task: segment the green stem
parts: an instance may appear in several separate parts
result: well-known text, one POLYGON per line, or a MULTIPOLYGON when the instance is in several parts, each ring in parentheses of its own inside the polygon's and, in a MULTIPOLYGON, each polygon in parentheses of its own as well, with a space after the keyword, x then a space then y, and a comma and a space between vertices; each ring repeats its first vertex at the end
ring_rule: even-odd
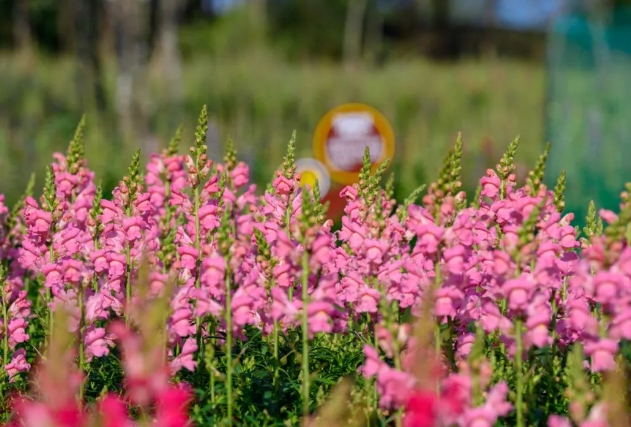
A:
POLYGON ((54 318, 52 308, 47 305, 52 302, 51 288, 47 286, 46 291, 46 297, 45 306, 48 311, 48 332, 44 342, 48 343, 48 341, 52 335, 54 318))
MULTIPOLYGON (((195 276, 196 276, 195 283, 195 288, 200 288, 201 285, 200 280, 200 273, 201 247, 200 224, 199 214, 200 204, 200 194, 198 186, 195 186, 194 191, 194 205, 195 227, 195 247, 197 251, 197 258, 195 276)), ((196 338, 199 358, 201 361, 205 353, 201 330, 201 320, 199 316, 196 316, 195 323, 196 321, 196 338)), ((197 376, 198 382, 201 378, 201 368, 197 372, 197 376)), ((209 372, 212 381, 214 381, 214 376, 212 372, 209 372)), ((214 391, 214 386, 212 390, 214 391)))
MULTIPOLYGON (((399 371, 403 370, 402 369, 400 355, 399 343, 397 337, 393 335, 392 340, 393 346, 394 360, 395 368, 399 371)), ((396 427, 401 427, 402 423, 403 409, 399 408, 396 414, 396 420, 395 418, 396 427)))
MULTIPOLYGON (((440 266, 440 256, 441 258, 440 251, 437 255, 437 260, 434 265, 435 275, 435 282, 433 291, 432 298, 434 298, 436 292, 439 288, 441 286, 442 278, 440 266)), ((435 354, 438 359, 440 359, 441 349, 441 324, 437 320, 435 330, 435 354)))
MULTIPOLYGON (((200 224, 199 214, 200 204, 200 199, 199 188, 195 186, 194 193, 194 204, 195 226, 195 247, 198 253, 198 264, 201 257, 201 247, 200 224)), ((200 279, 199 274, 197 274, 196 281, 196 288, 200 288, 200 279)), ((199 264, 198 267, 199 270, 199 264)))
POLYGON ((518 319, 515 326, 516 332, 516 342, 517 352, 515 357, 516 371, 516 406, 517 420, 516 427, 524 427, 523 400, 523 366, 522 368, 523 360, 522 325, 522 320, 518 319))
MULTIPOLYGON (((209 368, 210 381, 211 403, 215 403, 215 375, 213 370, 209 368)), ((215 320, 213 317, 210 321, 210 336, 211 336, 209 344, 213 349, 214 343, 214 338, 213 338, 216 334, 216 325, 215 320)), ((214 364, 214 357, 213 360, 209 361, 210 364, 214 364)), ((199 354, 204 354, 203 352, 199 354)))
POLYGON ((232 414, 233 410, 232 405, 233 401, 232 396, 232 372, 233 368, 232 363, 232 323, 231 300, 231 295, 230 276, 229 271, 226 271, 226 278, 225 282, 226 288, 226 361, 227 359, 226 376, 227 403, 228 419, 228 424, 232 425, 233 418, 232 414))
POLYGON ((303 379, 302 398, 303 414, 305 417, 309 415, 310 411, 310 393, 309 352, 308 323, 308 298, 309 256, 308 252, 305 250, 302 257, 302 313, 302 369, 303 379))
MULTIPOLYGON (((131 304, 131 296, 132 292, 131 287, 131 250, 129 242, 126 248, 126 300, 127 304, 131 304)), ((126 322, 129 323, 129 318, 126 312, 126 322)))
POLYGON ((80 407, 82 407, 83 401, 85 380, 84 375, 87 370, 85 368, 85 346, 83 337, 85 326, 85 310, 83 300, 83 286, 79 296, 79 303, 81 315, 80 319, 81 323, 78 333, 79 347, 79 368, 81 376, 81 383, 79 389, 79 394, 78 398, 80 407))
POLYGON ((3 336, 3 360, 2 358, 3 365, 9 364, 8 355, 9 350, 8 339, 9 332, 8 329, 9 320, 8 319, 8 314, 7 303, 5 300, 4 294, 2 297, 3 313, 3 329, 4 327, 3 336))
POLYGON ((279 355, 278 341, 279 337, 278 330, 278 321, 274 319, 273 334, 273 351, 275 363, 273 382, 275 387, 275 390, 278 391, 279 381, 278 383, 279 375, 279 364, 280 366, 279 355))
MULTIPOLYGON (((378 411, 379 400, 377 386, 377 381, 376 377, 374 377, 372 383, 373 399, 373 403, 375 412, 378 411)), ((377 352, 379 352, 379 344, 377 336, 374 325, 373 324, 374 347, 377 352)))
MULTIPOLYGON (((46 287, 45 296, 46 296, 45 301, 45 306, 47 311, 48 317, 48 326, 47 324, 48 329, 45 341, 47 347, 49 340, 52 335, 54 324, 54 317, 52 308, 47 304, 52 303, 52 292, 50 287, 46 287)), ((50 263, 55 263, 55 253, 52 246, 52 241, 49 246, 50 259, 50 263)))
POLYGON ((476 407, 480 405, 481 403, 482 393, 480 388, 479 373, 479 369, 475 368, 473 372, 472 379, 472 386, 473 402, 476 407))

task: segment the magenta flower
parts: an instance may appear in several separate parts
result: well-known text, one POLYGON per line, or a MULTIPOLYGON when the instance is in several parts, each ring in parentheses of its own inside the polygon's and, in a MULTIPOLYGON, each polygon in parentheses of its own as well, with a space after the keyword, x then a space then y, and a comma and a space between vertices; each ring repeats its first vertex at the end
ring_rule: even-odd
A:
POLYGON ((156 397, 157 406, 155 423, 151 427, 186 427, 191 425, 188 415, 188 404, 192 396, 192 392, 184 388, 176 388, 170 387, 160 392, 156 397))
POLYGON ((242 187, 248 184, 249 180, 249 168, 247 164, 243 162, 239 162, 232 172, 231 175, 234 186, 238 188, 242 187))
POLYGON ((196 369, 197 363, 194 359, 195 354, 198 348, 198 347, 194 338, 189 338, 185 340, 180 353, 178 356, 171 360, 170 365, 172 375, 176 373, 183 368, 184 368, 192 372, 196 369))
POLYGON ((396 370, 386 365, 377 373, 377 386, 380 396, 379 404, 381 408, 387 409, 391 408, 402 407, 408 402, 411 391, 416 381, 414 377, 409 373, 396 370))
POLYGON ((179 246, 178 249, 178 253, 180 256, 181 266, 186 269, 195 270, 199 252, 194 247, 186 246, 179 246))
POLYGON ((499 194, 500 189, 501 185, 501 181, 493 169, 487 169, 486 176, 482 178, 481 182, 483 189, 481 195, 489 198, 495 200, 499 194))
POLYGON ((459 334, 457 340, 457 345, 456 354, 459 359, 464 359, 468 358, 476 338, 476 335, 473 333, 465 333, 463 334, 459 334))
POLYGON ((123 229, 125 230, 126 236, 127 241, 133 244, 137 240, 139 240, 142 236, 142 229, 145 225, 145 221, 140 217, 135 216, 133 217, 123 219, 123 229))
POLYGON ((9 323, 8 327, 9 341, 9 348, 14 349, 19 344, 25 342, 29 339, 29 335, 26 332, 27 323, 25 319, 21 318, 13 318, 9 323))
POLYGON ((553 340, 549 332, 548 327, 550 320, 550 312, 546 309, 530 314, 526 322, 527 331, 526 334, 527 340, 537 347, 541 348, 552 344, 553 340))
POLYGON ((587 356, 590 356, 591 360, 591 369, 595 372, 600 372, 614 370, 616 365, 614 357, 618 350, 618 341, 616 340, 603 338, 595 341, 590 341, 585 344, 585 352, 587 356))
POLYGON ((283 176, 281 171, 277 171, 276 175, 278 176, 273 180, 272 184, 277 193, 282 196, 291 194, 295 187, 295 181, 288 179, 283 176))
POLYGON ((572 424, 570 420, 566 417, 561 416, 557 415, 550 415, 547 422, 547 427, 572 427, 572 424))
POLYGON ((307 305, 308 321, 309 335, 312 339, 317 333, 322 332, 328 333, 332 332, 332 328, 331 315, 334 310, 333 306, 330 302, 322 301, 316 301, 307 305))
POLYGON ((622 274, 610 272, 602 271, 596 274, 593 280, 594 292, 593 298, 597 302, 603 304, 608 304, 614 302, 620 291, 624 290, 628 292, 631 287, 631 280, 622 274))
POLYGON ((10 363, 6 364, 4 367, 10 380, 10 382, 14 382, 16 375, 22 372, 27 372, 32 366, 27 362, 26 357, 26 350, 22 348, 15 351, 12 356, 10 363))
POLYGON ((463 296, 462 292, 458 289, 452 286, 443 286, 436 291, 435 296, 435 304, 434 315, 441 318, 448 317, 455 318, 458 310, 462 302, 463 296))
POLYGON ((109 394, 99 402, 99 412, 103 415, 104 427, 131 427, 135 425, 129 418, 126 403, 117 396, 109 394))
POLYGON ((106 257, 108 264, 108 278, 113 279, 123 277, 126 273, 126 265, 127 263, 125 254, 120 254, 111 251, 107 253, 106 257))
POLYGON ((519 278, 508 280, 502 287, 508 301, 508 306, 511 310, 518 311, 525 311, 531 299, 531 294, 535 287, 535 284, 529 277, 523 276, 519 278))
POLYGON ((382 295, 377 290, 364 286, 358 291, 358 297, 357 301, 355 305, 355 310, 359 313, 376 313, 378 310, 378 303, 382 295))
POLYGON ((217 215, 218 210, 218 206, 215 204, 206 204, 199 209, 199 217, 200 223, 203 228, 206 232, 214 230, 218 228, 220 224, 220 219, 217 215))
POLYGON ((112 337, 107 334, 104 328, 99 328, 92 326, 85 332, 84 341, 87 360, 89 362, 95 357, 102 357, 109 354, 109 347, 113 345, 112 337))
POLYGON ((381 240, 371 239, 364 239, 364 253, 367 260, 375 264, 383 264, 383 258, 387 250, 389 245, 385 242, 381 240))

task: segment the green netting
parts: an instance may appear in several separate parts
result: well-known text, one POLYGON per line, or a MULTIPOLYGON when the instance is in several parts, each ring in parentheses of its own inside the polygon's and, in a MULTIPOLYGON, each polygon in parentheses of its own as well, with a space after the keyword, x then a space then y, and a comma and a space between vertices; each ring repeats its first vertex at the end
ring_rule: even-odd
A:
POLYGON ((547 139, 552 142, 546 177, 547 184, 552 186, 563 168, 567 173, 566 210, 576 212, 578 222, 584 221, 589 201, 593 199, 598 207, 617 210, 624 183, 631 180, 631 24, 631 10, 617 11, 608 24, 598 24, 581 16, 567 16, 559 19, 551 28, 548 39, 548 83, 546 111, 546 125, 547 139))

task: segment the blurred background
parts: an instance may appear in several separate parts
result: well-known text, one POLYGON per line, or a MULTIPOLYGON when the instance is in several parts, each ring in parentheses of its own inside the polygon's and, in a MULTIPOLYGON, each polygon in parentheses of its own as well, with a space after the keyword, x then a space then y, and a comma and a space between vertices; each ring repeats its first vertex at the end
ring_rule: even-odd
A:
POLYGON ((320 118, 330 109, 345 102, 364 102, 380 110, 390 121, 396 134, 396 196, 402 197, 420 184, 433 179, 460 130, 465 143, 463 176, 465 189, 472 193, 485 169, 494 166, 513 137, 521 135, 518 172, 522 180, 548 140, 552 142, 547 181, 553 186, 562 168, 568 171, 568 207, 583 216, 590 198, 603 207, 614 208, 629 173, 631 136, 630 103, 631 14, 625 8, 630 1, 551 0, 0 0, 0 190, 11 203, 21 194, 31 173, 36 173, 38 185, 43 182, 44 168, 55 151, 64 151, 83 112, 87 115, 86 145, 89 163, 110 191, 126 171, 133 151, 140 146, 144 157, 165 147, 178 125, 184 124, 184 148, 192 143, 197 116, 203 104, 208 104, 210 119, 208 141, 210 157, 221 158, 227 137, 233 138, 243 160, 248 162, 258 185, 265 184, 281 161, 293 128, 297 130, 299 155, 311 156, 313 132, 320 118))

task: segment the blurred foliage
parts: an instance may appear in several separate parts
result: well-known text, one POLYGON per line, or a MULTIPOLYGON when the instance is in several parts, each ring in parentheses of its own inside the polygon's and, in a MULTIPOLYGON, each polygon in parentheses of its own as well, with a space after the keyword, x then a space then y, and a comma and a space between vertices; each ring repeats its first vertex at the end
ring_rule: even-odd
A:
MULTIPOLYGON (((163 102, 160 72, 150 72, 148 78, 151 87, 150 122, 153 136, 145 140, 124 141, 116 130, 114 112, 106 111, 99 115, 88 110, 87 155, 91 166, 103 178, 105 188, 111 190, 123 174, 134 150, 141 146, 144 156, 164 146, 182 119, 185 127, 184 138, 192 138, 195 123, 190 120, 204 103, 208 104, 211 121, 210 155, 217 155, 229 134, 233 137, 242 156, 249 162, 259 183, 267 181, 282 158, 283 151, 293 129, 297 129, 299 155, 310 155, 313 132, 318 121, 329 109, 346 102, 365 102, 382 111, 392 123, 397 136, 397 152, 394 165, 400 190, 405 194, 437 172, 444 152, 454 143, 457 131, 462 131, 465 144, 463 176, 466 190, 473 191, 477 180, 499 155, 509 141, 520 132, 523 143, 522 161, 529 167, 533 165, 541 148, 542 132, 541 121, 543 74, 539 66, 514 61, 466 62, 455 64, 437 64, 423 60, 399 60, 388 63, 381 69, 364 68, 348 71, 339 65, 322 63, 289 63, 264 49, 224 58, 199 55, 185 61, 183 66, 184 102, 181 107, 163 102)), ((38 57, 35 64, 25 68, 14 56, 0 57, 0 73, 3 89, 0 93, 0 191, 13 201, 20 194, 31 172, 42 171, 54 152, 64 150, 83 112, 78 103, 77 88, 72 79, 75 65, 71 58, 38 57)), ((114 95, 115 71, 111 63, 106 69, 105 84, 109 99, 114 95)))
MULTIPOLYGON (((453 63, 435 63, 408 55, 388 58, 377 67, 364 61, 349 69, 336 61, 342 50, 347 0, 267 0, 256 8, 242 8, 223 16, 202 15, 197 1, 186 0, 179 35, 179 46, 182 59, 182 98, 173 102, 161 69, 151 61, 142 78, 149 85, 144 100, 149 130, 133 138, 122 136, 116 110, 117 63, 110 51, 101 55, 105 107, 96 112, 86 100, 81 79, 81 66, 73 54, 64 52, 57 37, 62 20, 56 14, 61 3, 50 0, 31 0, 28 4, 33 28, 50 32, 47 44, 38 43, 39 52, 27 60, 15 53, 0 52, 0 191, 12 202, 20 195, 31 173, 43 171, 53 152, 64 150, 83 112, 87 113, 86 141, 89 164, 103 180, 104 189, 109 192, 123 175, 133 152, 140 146, 144 158, 165 146, 179 124, 184 124, 184 140, 192 138, 197 112, 206 103, 210 114, 209 154, 218 156, 228 136, 232 136, 244 160, 249 163, 257 183, 266 183, 282 159, 283 151, 293 129, 297 130, 299 155, 311 155, 312 135, 318 121, 329 109, 346 102, 366 102, 383 112, 393 125, 397 140, 397 153, 391 169, 396 173, 395 196, 405 195, 437 173, 445 151, 453 145, 458 131, 462 131, 465 145, 463 164, 464 189, 472 193, 486 167, 491 167, 505 147, 519 132, 523 142, 522 160, 524 172, 534 164, 542 144, 542 111, 544 84, 542 66, 526 62, 499 59, 453 63)), ((377 9, 377 0, 368 0, 365 17, 364 58, 406 34, 413 33, 418 17, 415 2, 403 0, 388 3, 391 8, 377 9), (369 35, 383 25, 383 38, 369 35)), ((8 11, 15 0, 0 0, 1 40, 5 40, 10 31, 8 11)), ((37 176, 39 189, 44 176, 37 176)))

